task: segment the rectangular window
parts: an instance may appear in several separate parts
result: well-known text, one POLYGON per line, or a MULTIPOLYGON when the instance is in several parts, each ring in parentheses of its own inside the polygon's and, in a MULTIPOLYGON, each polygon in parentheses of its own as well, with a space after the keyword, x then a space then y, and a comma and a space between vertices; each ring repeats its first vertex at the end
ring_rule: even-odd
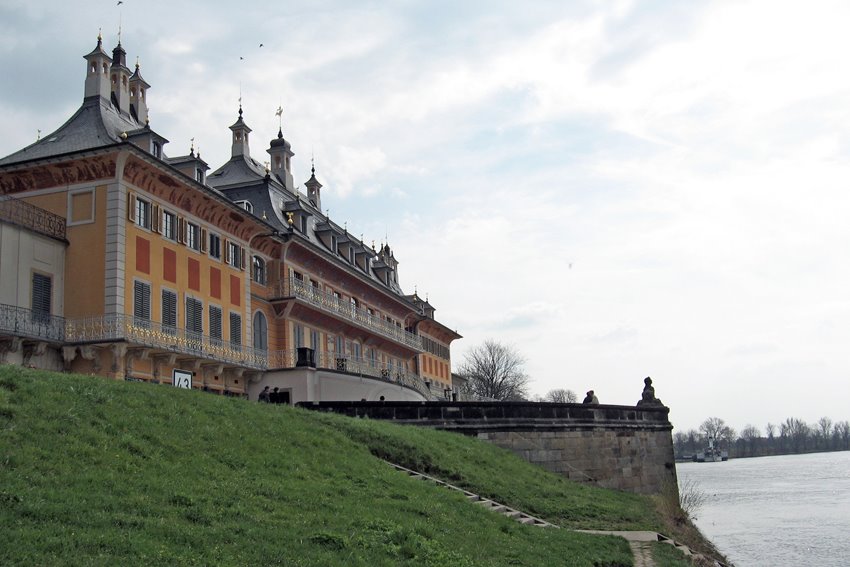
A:
POLYGON ((137 225, 149 229, 151 228, 151 203, 142 199, 136 198, 135 211, 135 217, 137 225))
POLYGON ((200 249, 200 228, 198 225, 191 223, 186 223, 186 246, 196 251, 200 249))
POLYGON ((172 335, 176 333, 177 323, 177 294, 173 291, 162 289, 162 324, 164 332, 172 335))
POLYGON ((335 351, 339 357, 345 354, 344 344, 344 340, 342 336, 337 336, 335 343, 335 351))
POLYGON ((48 322, 51 314, 52 294, 52 280, 51 276, 35 273, 33 273, 32 282, 32 296, 31 300, 32 318, 33 322, 48 322))
POLYGON ((209 236, 209 254, 212 258, 219 259, 221 258, 221 239, 218 234, 210 233, 209 236))
POLYGON ((308 225, 308 221, 306 215, 301 215, 299 216, 300 226, 300 231, 305 234, 307 233, 308 225))
POLYGON ((230 329, 230 342, 235 346, 240 346, 242 343, 242 327, 241 316, 240 314, 231 312, 229 317, 230 329))
POLYGON ((220 342, 222 338, 222 311, 220 307, 211 305, 209 307, 209 318, 210 338, 215 343, 220 342))
POLYGON ((134 309, 133 314, 135 319, 134 324, 147 327, 149 324, 151 316, 151 286, 147 283, 138 281, 134 281, 134 309))
POLYGON ((202 309, 203 310, 201 301, 187 296, 186 301, 186 329, 187 333, 193 333, 199 335, 203 333, 202 309))
POLYGON ((253 263, 253 281, 261 285, 266 285, 267 281, 266 268, 266 264, 265 260, 257 256, 254 255, 252 265, 253 263))
POLYGON ((227 255, 226 260, 228 264, 236 268, 240 268, 242 263, 241 260, 241 249, 239 245, 233 242, 227 241, 227 255))
POLYGON ((162 232, 163 236, 171 240, 176 240, 176 215, 168 211, 163 211, 162 218, 162 232))

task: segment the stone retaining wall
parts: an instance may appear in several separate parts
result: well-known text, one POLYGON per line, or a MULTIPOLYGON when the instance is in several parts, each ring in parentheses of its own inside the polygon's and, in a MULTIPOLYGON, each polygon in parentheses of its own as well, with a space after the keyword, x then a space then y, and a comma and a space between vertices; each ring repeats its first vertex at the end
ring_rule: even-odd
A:
POLYGON ((669 409, 665 407, 647 407, 517 402, 324 402, 316 404, 298 404, 308 409, 338 413, 355 417, 367 417, 454 431, 476 437, 512 451, 526 460, 576 481, 589 482, 601 486, 641 493, 659 493, 668 485, 676 487, 676 479, 669 409))

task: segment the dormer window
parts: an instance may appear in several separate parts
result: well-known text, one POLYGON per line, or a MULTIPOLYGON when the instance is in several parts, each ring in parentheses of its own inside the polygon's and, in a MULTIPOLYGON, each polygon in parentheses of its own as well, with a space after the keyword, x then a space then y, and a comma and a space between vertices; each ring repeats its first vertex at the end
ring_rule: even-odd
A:
POLYGON ((306 216, 305 215, 301 215, 299 216, 300 226, 300 231, 305 234, 307 234, 308 225, 308 221, 306 216))
POLYGON ((195 169, 195 180, 199 183, 203 184, 205 175, 204 174, 204 170, 199 167, 195 169))
POLYGON ((248 212, 253 214, 253 206, 251 202, 246 200, 242 200, 240 201, 236 201, 236 204, 248 212))
POLYGON ((156 158, 161 159, 162 155, 162 148, 160 143, 156 141, 152 141, 151 150, 152 155, 156 158))

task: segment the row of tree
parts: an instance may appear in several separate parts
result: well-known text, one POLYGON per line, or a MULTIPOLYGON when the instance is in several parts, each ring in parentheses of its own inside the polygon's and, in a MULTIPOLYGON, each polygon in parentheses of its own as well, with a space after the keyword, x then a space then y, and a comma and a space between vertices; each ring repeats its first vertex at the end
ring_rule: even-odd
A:
POLYGON ((691 429, 685 432, 677 432, 673 434, 674 450, 677 457, 687 457, 706 448, 710 439, 721 449, 728 450, 730 457, 747 457, 827 451, 850 450, 850 424, 847 420, 834 422, 828 417, 822 417, 815 423, 809 424, 800 419, 791 417, 778 424, 767 423, 763 432, 756 426, 748 424, 739 433, 725 423, 723 419, 712 417, 707 419, 700 425, 699 430, 691 429))

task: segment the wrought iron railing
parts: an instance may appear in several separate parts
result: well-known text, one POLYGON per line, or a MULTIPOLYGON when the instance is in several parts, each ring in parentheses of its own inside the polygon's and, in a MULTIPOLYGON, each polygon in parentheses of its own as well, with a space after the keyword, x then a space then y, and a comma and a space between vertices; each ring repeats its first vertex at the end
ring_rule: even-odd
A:
POLYGON ((293 297, 306 302, 327 312, 357 324, 369 330, 419 351, 423 349, 422 338, 351 303, 331 293, 318 288, 307 282, 293 277, 279 281, 277 293, 280 297, 293 297))
POLYGON ((421 377, 400 365, 390 364, 367 358, 330 352, 316 353, 311 349, 268 351, 245 346, 128 315, 117 315, 71 319, 38 313, 29 309, 0 304, 0 331, 24 337, 75 344, 109 341, 125 341, 134 344, 261 370, 288 369, 301 365, 341 372, 356 376, 364 376, 407 387, 420 393, 429 400, 436 396, 421 377))
POLYGON ((64 340, 65 322, 64 318, 34 311, 30 309, 4 304, 0 304, 0 330, 18 336, 41 339, 48 341, 62 342, 64 340))
POLYGON ((253 348, 168 326, 148 320, 126 315, 107 316, 68 320, 65 326, 65 340, 70 343, 96 342, 107 340, 124 340, 140 345, 211 359, 222 362, 258 369, 266 369, 268 365, 268 351, 253 348))
POLYGON ((66 239, 66 220, 62 217, 40 208, 27 202, 8 196, 0 196, 0 220, 21 226, 51 237, 62 239, 66 239))

